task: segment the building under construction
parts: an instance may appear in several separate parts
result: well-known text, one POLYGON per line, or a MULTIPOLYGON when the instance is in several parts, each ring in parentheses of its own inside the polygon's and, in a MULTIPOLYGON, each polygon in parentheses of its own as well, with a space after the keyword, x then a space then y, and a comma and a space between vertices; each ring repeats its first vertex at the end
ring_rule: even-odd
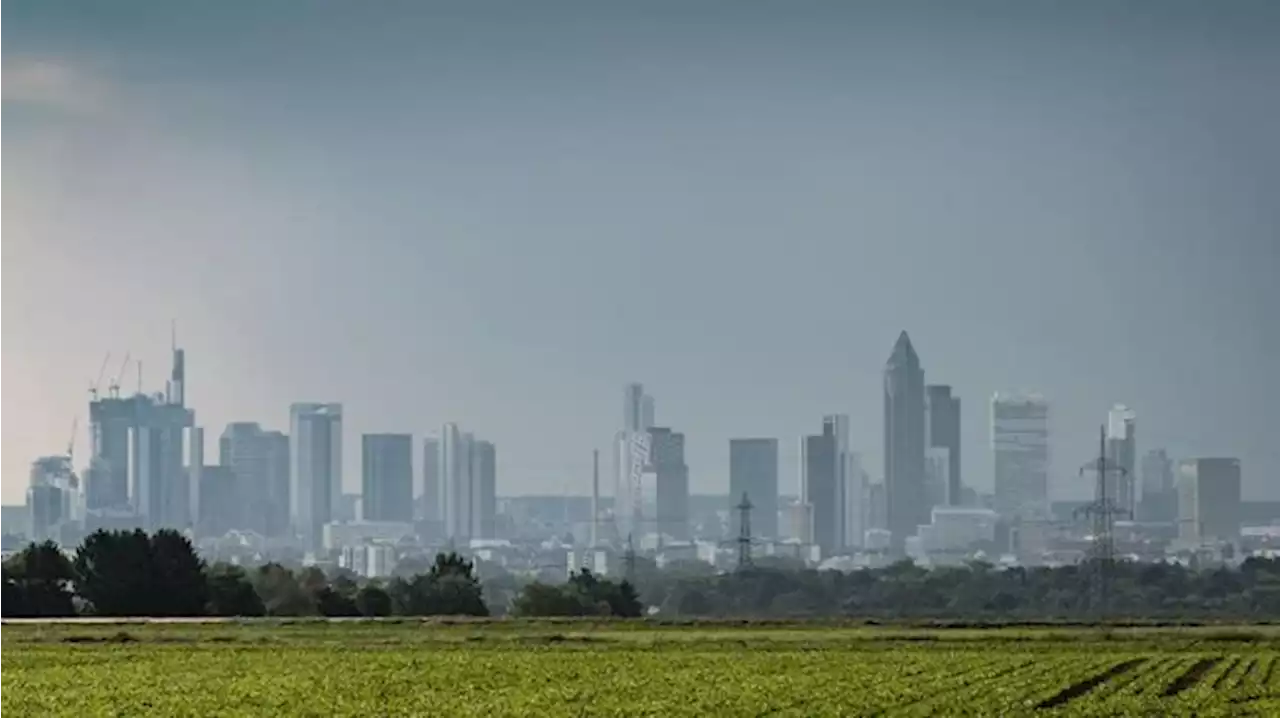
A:
MULTIPOLYGON (((142 392, 140 369, 138 391, 132 396, 120 396, 119 372, 111 382, 107 396, 99 398, 94 390, 90 406, 91 456, 86 479, 86 504, 89 511, 119 514, 129 512, 135 517, 137 525, 150 529, 167 528, 183 529, 191 525, 191 492, 189 476, 184 466, 187 430, 194 426, 194 412, 185 406, 185 353, 174 346, 172 353, 172 371, 163 393, 147 394, 142 392)), ((128 367, 127 356, 120 374, 128 367)))

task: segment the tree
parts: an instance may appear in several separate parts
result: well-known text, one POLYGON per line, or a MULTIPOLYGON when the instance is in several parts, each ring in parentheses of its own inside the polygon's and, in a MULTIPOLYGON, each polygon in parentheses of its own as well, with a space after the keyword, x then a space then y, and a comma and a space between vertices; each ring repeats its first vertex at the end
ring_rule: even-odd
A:
POLYGON ((78 548, 73 562, 76 592, 89 604, 94 614, 104 616, 143 616, 153 614, 155 605, 161 598, 156 591, 151 577, 150 542, 146 533, 139 529, 134 531, 97 531, 87 537, 78 548))
POLYGON ((4 587, 3 616, 8 617, 50 617, 71 616, 75 614, 72 594, 69 587, 74 574, 71 564, 55 543, 48 541, 40 544, 30 543, 19 553, 4 564, 4 587))
POLYGON ((253 577, 254 589, 262 602, 267 614, 271 616, 300 616, 315 615, 316 608, 313 596, 304 590, 290 570, 277 563, 269 563, 261 565, 253 577))
POLYGON ((94 613, 106 616, 198 616, 205 611, 208 593, 203 561, 198 557, 187 538, 172 530, 161 530, 150 536, 140 530, 111 532, 100 530, 87 537, 78 549, 74 563, 76 592, 91 605, 94 613))
POLYGON ((388 592, 378 585, 368 584, 359 589, 355 597, 355 604, 360 616, 377 617, 388 616, 392 614, 392 600, 388 592))
POLYGON ((216 616, 263 616, 266 612, 263 603, 244 570, 238 566, 218 562, 207 571, 208 614, 216 616))
POLYGON ((171 529, 163 529, 150 536, 149 568, 153 590, 157 592, 151 615, 162 616, 197 616, 204 613, 208 599, 208 584, 204 573, 205 567, 204 561, 196 554, 189 540, 181 534, 171 529))

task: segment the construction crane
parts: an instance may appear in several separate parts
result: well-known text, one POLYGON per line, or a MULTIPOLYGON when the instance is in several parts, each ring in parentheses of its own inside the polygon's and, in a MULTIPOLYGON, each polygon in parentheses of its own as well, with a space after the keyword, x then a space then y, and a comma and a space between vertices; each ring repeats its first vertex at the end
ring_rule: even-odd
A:
POLYGON ((131 358, 131 354, 127 351, 125 357, 121 365, 120 369, 110 381, 108 386, 110 398, 119 398, 120 382, 131 358))
POLYGON ((73 456, 75 439, 78 428, 78 422, 79 416, 77 415, 73 420, 70 438, 67 445, 66 455, 68 459, 69 464, 73 465, 73 456))
POLYGON ((97 401, 99 392, 98 391, 98 387, 102 380, 105 369, 111 357, 111 353, 108 351, 103 360, 96 378, 90 386, 89 391, 91 397, 91 401, 97 401))

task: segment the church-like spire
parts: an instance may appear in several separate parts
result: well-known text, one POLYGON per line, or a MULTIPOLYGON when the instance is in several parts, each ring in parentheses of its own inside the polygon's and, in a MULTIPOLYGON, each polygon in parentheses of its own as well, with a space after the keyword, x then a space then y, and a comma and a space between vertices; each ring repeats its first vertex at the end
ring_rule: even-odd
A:
POLYGON ((904 364, 914 364, 918 365, 919 359, 908 335, 904 329, 900 334, 896 342, 891 355, 887 362, 887 366, 896 366, 904 364))

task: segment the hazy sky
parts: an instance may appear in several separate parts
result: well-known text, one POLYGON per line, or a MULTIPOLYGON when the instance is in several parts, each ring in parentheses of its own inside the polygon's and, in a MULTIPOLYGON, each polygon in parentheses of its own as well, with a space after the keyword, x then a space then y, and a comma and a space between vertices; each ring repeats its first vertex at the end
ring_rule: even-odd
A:
POLYGON ((1051 399, 1055 495, 1074 495, 1109 405, 1124 401, 1138 412, 1139 453, 1163 445, 1175 455, 1232 455, 1242 458, 1247 494, 1280 497, 1280 279, 1280 2, 802 2, 495 3, 234 1, 194 3, 7 0, 3 4, 3 501, 21 502, 31 458, 63 450, 78 414, 77 464, 87 458, 87 389, 106 351, 142 359, 146 387, 158 390, 167 371, 171 317, 188 352, 189 398, 212 446, 227 421, 252 420, 286 430, 290 401, 343 401, 346 415, 346 486, 358 487, 360 432, 432 432, 451 419, 498 444, 500 493, 588 491, 592 447, 604 450, 622 419, 622 384, 638 379, 656 396, 658 422, 686 432, 693 490, 725 491, 730 436, 779 436, 784 490, 796 488, 797 437, 820 430, 823 413, 846 412, 873 479, 882 475, 881 370, 900 329, 909 330, 931 383, 951 383, 963 400, 965 482, 989 488, 988 399, 993 390, 1037 390, 1051 399))

